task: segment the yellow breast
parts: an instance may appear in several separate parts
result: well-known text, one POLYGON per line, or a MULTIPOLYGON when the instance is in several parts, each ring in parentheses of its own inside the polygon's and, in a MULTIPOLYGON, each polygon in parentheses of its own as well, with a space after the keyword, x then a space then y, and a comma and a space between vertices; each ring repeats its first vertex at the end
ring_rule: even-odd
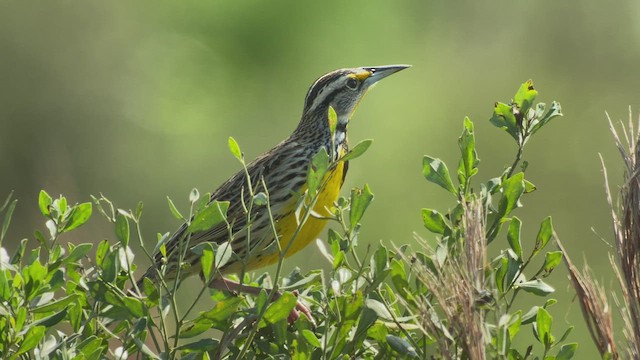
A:
MULTIPOLYGON (((326 185, 319 194, 315 205, 313 211, 321 216, 331 216, 329 210, 338 198, 343 179, 344 163, 340 161, 332 172, 326 175, 328 178, 326 185)), ((307 220, 298 233, 285 257, 291 256, 305 247, 317 237, 326 225, 327 220, 317 218, 312 215, 307 220)), ((279 220, 276 224, 276 230, 281 237, 280 239, 281 249, 286 249, 298 227, 298 223, 293 210, 290 215, 279 220)), ((257 261, 248 264, 248 270, 265 266, 274 263, 278 260, 278 253, 264 255, 257 261)), ((292 203, 292 211, 295 204, 295 200, 292 203)))
MULTIPOLYGON (((332 216, 329 210, 337 199, 342 184, 343 176, 344 163, 340 162, 332 172, 327 174, 328 178, 326 185, 319 194, 315 205, 313 211, 321 216, 326 217, 332 216)), ((286 256, 290 256, 307 246, 310 242, 314 241, 326 225, 327 220, 318 218, 314 216, 310 216, 304 224, 286 256)), ((286 218, 282 225, 279 232, 282 236, 281 244, 284 250, 293 235, 298 225, 294 215, 286 218)))

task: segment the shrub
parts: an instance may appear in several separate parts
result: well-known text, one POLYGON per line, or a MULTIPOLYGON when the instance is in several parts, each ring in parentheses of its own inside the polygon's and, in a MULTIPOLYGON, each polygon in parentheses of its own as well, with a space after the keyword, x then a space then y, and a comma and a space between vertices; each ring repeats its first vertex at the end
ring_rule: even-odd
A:
MULTIPOLYGON (((340 198, 333 209, 327 243, 317 241, 318 252, 329 262, 330 270, 293 271, 283 276, 282 265, 287 249, 281 249, 275 275, 242 273, 233 279, 244 284, 264 288, 256 295, 230 293, 204 287, 193 297, 183 297, 182 279, 172 282, 164 277, 165 267, 158 269, 159 281, 142 280, 140 289, 135 284, 138 275, 130 244, 137 241, 148 261, 158 252, 166 259, 166 243, 171 234, 158 234, 153 251, 146 248, 140 228, 142 203, 133 210, 120 209, 104 196, 94 197, 92 203, 71 204, 63 195, 53 200, 45 191, 40 192, 39 205, 49 234, 34 233, 39 246, 27 252, 27 240, 22 241, 11 258, 1 247, 0 280, 0 349, 1 358, 76 359, 122 358, 185 359, 228 358, 232 359, 273 358, 317 359, 458 358, 524 358, 570 359, 578 344, 565 342, 571 327, 558 336, 552 329, 551 306, 557 301, 547 297, 555 290, 544 280, 562 260, 562 252, 545 250, 554 235, 551 218, 542 219, 534 244, 522 243, 520 232, 524 222, 512 214, 536 187, 525 178, 526 162, 522 162, 523 148, 535 133, 561 113, 559 104, 533 104, 537 93, 530 81, 523 83, 510 103, 496 103, 491 123, 505 130, 519 146, 513 163, 498 176, 473 185, 479 166, 473 122, 465 117, 459 142, 460 158, 456 171, 456 186, 444 161, 426 155, 423 160, 424 177, 451 194, 453 207, 446 211, 422 209, 425 228, 436 236, 432 239, 418 239, 416 246, 369 245, 363 255, 355 251, 359 241, 360 222, 374 195, 367 185, 352 189, 347 197, 340 198), (95 210, 115 227, 115 239, 98 243, 62 244, 62 237, 85 223, 95 210), (286 320, 299 299, 310 305, 315 323, 303 314, 292 325, 286 320), (534 336, 525 349, 516 349, 512 341, 526 325, 532 327, 534 336), (532 309, 516 309, 515 300, 524 296, 541 300, 532 309), (194 313, 195 304, 203 297, 210 297, 215 304, 205 311, 194 313), (497 258, 487 259, 487 245, 502 247, 497 258), (533 258, 545 257, 540 269, 531 269, 533 258)), ((193 190, 189 197, 191 205, 185 217, 169 199, 170 211, 190 229, 206 230, 226 220, 227 202, 210 201, 210 195, 193 190)), ((301 195, 297 210, 301 225, 315 213, 311 212, 328 170, 336 164, 324 150, 312 159, 306 193, 301 195)), ((190 247, 188 234, 180 241, 182 252, 194 251, 201 255, 202 278, 206 283, 215 277, 220 267, 234 259, 228 243, 190 247)), ((248 224, 252 206, 269 206, 269 191, 255 193, 252 188, 246 196, 248 224)), ((9 198, 0 210, 5 213, 0 242, 4 239, 16 201, 9 198)), ((367 150, 372 141, 361 142, 339 160, 353 160, 367 150)), ((230 138, 229 149, 246 169, 244 158, 236 141, 230 138)))

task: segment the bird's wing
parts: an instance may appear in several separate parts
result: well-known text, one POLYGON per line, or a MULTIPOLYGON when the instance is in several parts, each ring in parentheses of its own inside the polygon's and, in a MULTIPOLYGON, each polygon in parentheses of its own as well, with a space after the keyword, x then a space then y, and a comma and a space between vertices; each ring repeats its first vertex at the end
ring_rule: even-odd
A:
MULTIPOLYGON (((217 244, 221 244, 229 240, 229 230, 227 223, 231 224, 231 230, 233 234, 239 234, 246 228, 247 220, 247 216, 242 203, 244 196, 244 201, 247 205, 250 201, 247 186, 247 181, 245 170, 243 169, 222 184, 210 197, 210 203, 215 200, 220 201, 229 201, 230 203, 227 211, 227 222, 223 222, 206 231, 192 233, 189 239, 189 246, 192 247, 205 241, 217 244)), ((250 175, 253 189, 259 189, 261 180, 265 169, 266 156, 261 156, 251 163, 247 165, 247 170, 250 175)), ((185 223, 173 234, 166 244, 166 251, 168 257, 177 256, 181 238, 185 237, 187 230, 187 224, 185 223)), ((232 247, 235 253, 239 253, 244 245, 239 241, 234 241, 232 247)), ((159 265, 163 255, 159 253, 154 255, 156 264, 159 265)), ((254 206, 252 217, 260 210, 258 206, 254 206)))

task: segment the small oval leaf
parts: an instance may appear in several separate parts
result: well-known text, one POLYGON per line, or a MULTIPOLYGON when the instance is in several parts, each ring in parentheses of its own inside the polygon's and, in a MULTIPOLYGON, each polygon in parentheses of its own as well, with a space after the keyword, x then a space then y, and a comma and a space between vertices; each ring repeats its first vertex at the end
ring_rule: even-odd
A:
POLYGON ((359 157, 366 152, 371 145, 373 141, 374 140, 368 139, 367 139, 360 142, 355 146, 339 160, 343 161, 347 161, 352 160, 359 157))
POLYGON ((541 280, 537 279, 537 280, 528 281, 517 284, 518 287, 527 292, 532 293, 539 296, 545 296, 554 293, 555 289, 541 280))
POLYGON ((423 221, 425 228, 433 233, 445 235, 445 230, 449 228, 445 221, 444 216, 437 211, 432 209, 422 209, 422 215, 423 221))
POLYGON ((49 217, 50 215, 50 210, 49 208, 53 201, 46 191, 42 190, 41 190, 39 194, 38 205, 39 203, 39 208, 41 212, 45 217, 49 217))
POLYGON ((84 224, 88 221, 92 214, 92 205, 89 201, 85 203, 79 204, 74 207, 72 214, 64 229, 65 232, 72 230, 84 224))
POLYGON ((237 159, 242 162, 244 162, 242 153, 238 144, 234 138, 233 137, 229 137, 228 142, 228 146, 231 152, 234 156, 237 159))
POLYGON ((451 180, 448 169, 446 165, 442 160, 425 155, 423 159, 423 174, 426 179, 431 182, 440 186, 453 194, 456 194, 456 191, 451 180))

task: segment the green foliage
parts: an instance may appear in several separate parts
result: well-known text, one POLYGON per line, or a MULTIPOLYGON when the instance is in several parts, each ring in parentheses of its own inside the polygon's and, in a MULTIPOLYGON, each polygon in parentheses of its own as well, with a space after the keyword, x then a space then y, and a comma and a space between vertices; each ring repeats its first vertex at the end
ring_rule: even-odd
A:
MULTIPOLYGON (((423 176, 451 194, 455 202, 448 212, 426 208, 421 211, 425 228, 436 238, 422 241, 420 248, 384 246, 368 247, 364 254, 356 251, 362 219, 375 197, 368 185, 353 190, 334 204, 327 219, 332 225, 327 242, 317 241, 318 251, 326 259, 329 271, 312 270, 304 274, 298 269, 282 275, 282 264, 291 245, 279 249, 275 275, 242 273, 230 279, 263 290, 238 294, 204 286, 220 279, 219 269, 231 261, 241 261, 233 251, 231 243, 190 245, 190 233, 226 227, 233 240, 232 226, 226 216, 230 204, 194 190, 189 194, 190 208, 181 212, 169 198, 169 211, 189 230, 178 242, 179 259, 178 274, 172 279, 166 278, 169 234, 159 234, 151 252, 146 249, 140 229, 142 203, 133 210, 119 209, 104 196, 94 197, 92 203, 70 205, 65 197, 54 199, 42 190, 37 203, 45 221, 48 237, 37 231, 34 235, 40 246, 29 252, 24 240, 11 258, 2 247, 0 270, 0 349, 3 358, 99 359, 135 357, 157 359, 253 359, 282 358, 305 359, 339 359, 438 358, 455 353, 455 358, 475 358, 479 353, 494 358, 523 359, 571 359, 578 345, 564 343, 572 328, 555 337, 550 307, 556 300, 546 299, 555 290, 544 280, 563 259, 560 251, 543 252, 554 235, 551 218, 543 219, 534 244, 522 236, 523 221, 513 214, 536 187, 525 178, 525 171, 516 172, 525 142, 561 110, 557 102, 545 113, 543 104, 533 105, 536 94, 529 80, 518 91, 511 104, 497 103, 491 122, 504 129, 518 142, 516 161, 499 176, 471 187, 480 169, 473 122, 465 117, 459 143, 460 156, 455 186, 445 162, 430 156, 423 157, 423 176), (94 209, 114 226, 114 237, 96 243, 60 245, 60 237, 88 222, 94 209), (200 256, 202 288, 195 296, 184 297, 182 270, 194 265, 183 261, 188 251, 200 256), (149 262, 158 253, 162 260, 154 281, 137 271, 131 246, 134 241, 149 262), (512 341, 529 326, 536 341, 524 349, 515 349, 512 341), (515 300, 526 295, 543 303, 526 311, 515 308, 515 300), (497 257, 487 260, 486 245, 504 246, 497 257), (531 262, 544 252, 544 261, 538 272, 530 272, 531 262), (206 297, 210 307, 196 314, 193 306, 206 297), (502 224, 508 224, 505 243, 499 235, 502 224), (312 319, 299 310, 303 304, 311 310, 312 319)), ((323 149, 310 160, 306 193, 300 194, 295 213, 299 223, 293 241, 308 219, 316 215, 312 210, 327 181, 327 175, 339 162, 356 159, 368 149, 372 141, 365 140, 337 158, 323 149)), ((242 151, 233 137, 228 140, 229 149, 245 170, 248 188, 242 194, 247 223, 251 225, 254 206, 266 210, 276 231, 267 187, 257 179, 250 179, 242 151)), ((16 201, 9 197, 0 210, 4 215, 0 244, 6 233, 16 201)))
POLYGON ((455 196, 456 204, 446 217, 434 209, 423 209, 422 214, 426 230, 436 235, 437 245, 425 255, 411 255, 411 250, 401 248, 404 260, 414 265, 415 288, 394 282, 397 293, 403 299, 409 313, 431 319, 425 323, 424 343, 436 341, 441 357, 451 352, 469 354, 479 351, 493 358, 523 359, 531 357, 539 351, 539 358, 549 359, 560 358, 567 359, 573 357, 577 344, 562 345, 572 328, 568 329, 558 341, 551 332, 552 317, 546 307, 556 302, 552 298, 523 315, 523 310, 515 308, 516 300, 524 296, 546 297, 554 292, 554 288, 542 280, 562 261, 562 251, 545 252, 544 262, 539 271, 529 274, 528 270, 532 262, 545 248, 554 235, 550 216, 543 220, 534 243, 527 244, 521 235, 523 221, 512 214, 523 205, 524 196, 534 191, 536 187, 525 178, 526 164, 519 173, 515 171, 521 160, 524 146, 533 134, 555 117, 561 115, 559 103, 554 102, 547 113, 544 104, 533 105, 537 92, 529 80, 520 87, 511 103, 496 103, 491 123, 505 130, 515 140, 518 147, 515 161, 499 176, 479 185, 479 191, 474 191, 470 179, 478 173, 479 160, 475 147, 473 124, 469 118, 464 118, 463 131, 458 141, 460 152, 457 188, 451 181, 446 165, 439 159, 429 156, 424 157, 423 172, 427 180, 447 190, 455 196), (523 350, 514 348, 512 341, 524 325, 531 325, 541 347, 537 348, 533 343, 523 350), (485 245, 498 240, 501 227, 505 222, 508 226, 505 246, 497 257, 486 262, 486 252, 477 242, 485 245), (457 295, 465 292, 475 298, 475 304, 470 304, 465 313, 464 298, 457 295), (423 289, 430 289, 420 303, 415 300, 423 289), (456 290, 434 290, 441 284, 448 284, 456 290), (474 333, 471 329, 481 321, 483 328, 474 333), (557 346, 556 356, 550 355, 557 346), (486 335, 478 337, 484 328, 486 335), (473 342, 464 341, 473 337, 473 342), (525 251, 528 245, 530 252, 525 251))

